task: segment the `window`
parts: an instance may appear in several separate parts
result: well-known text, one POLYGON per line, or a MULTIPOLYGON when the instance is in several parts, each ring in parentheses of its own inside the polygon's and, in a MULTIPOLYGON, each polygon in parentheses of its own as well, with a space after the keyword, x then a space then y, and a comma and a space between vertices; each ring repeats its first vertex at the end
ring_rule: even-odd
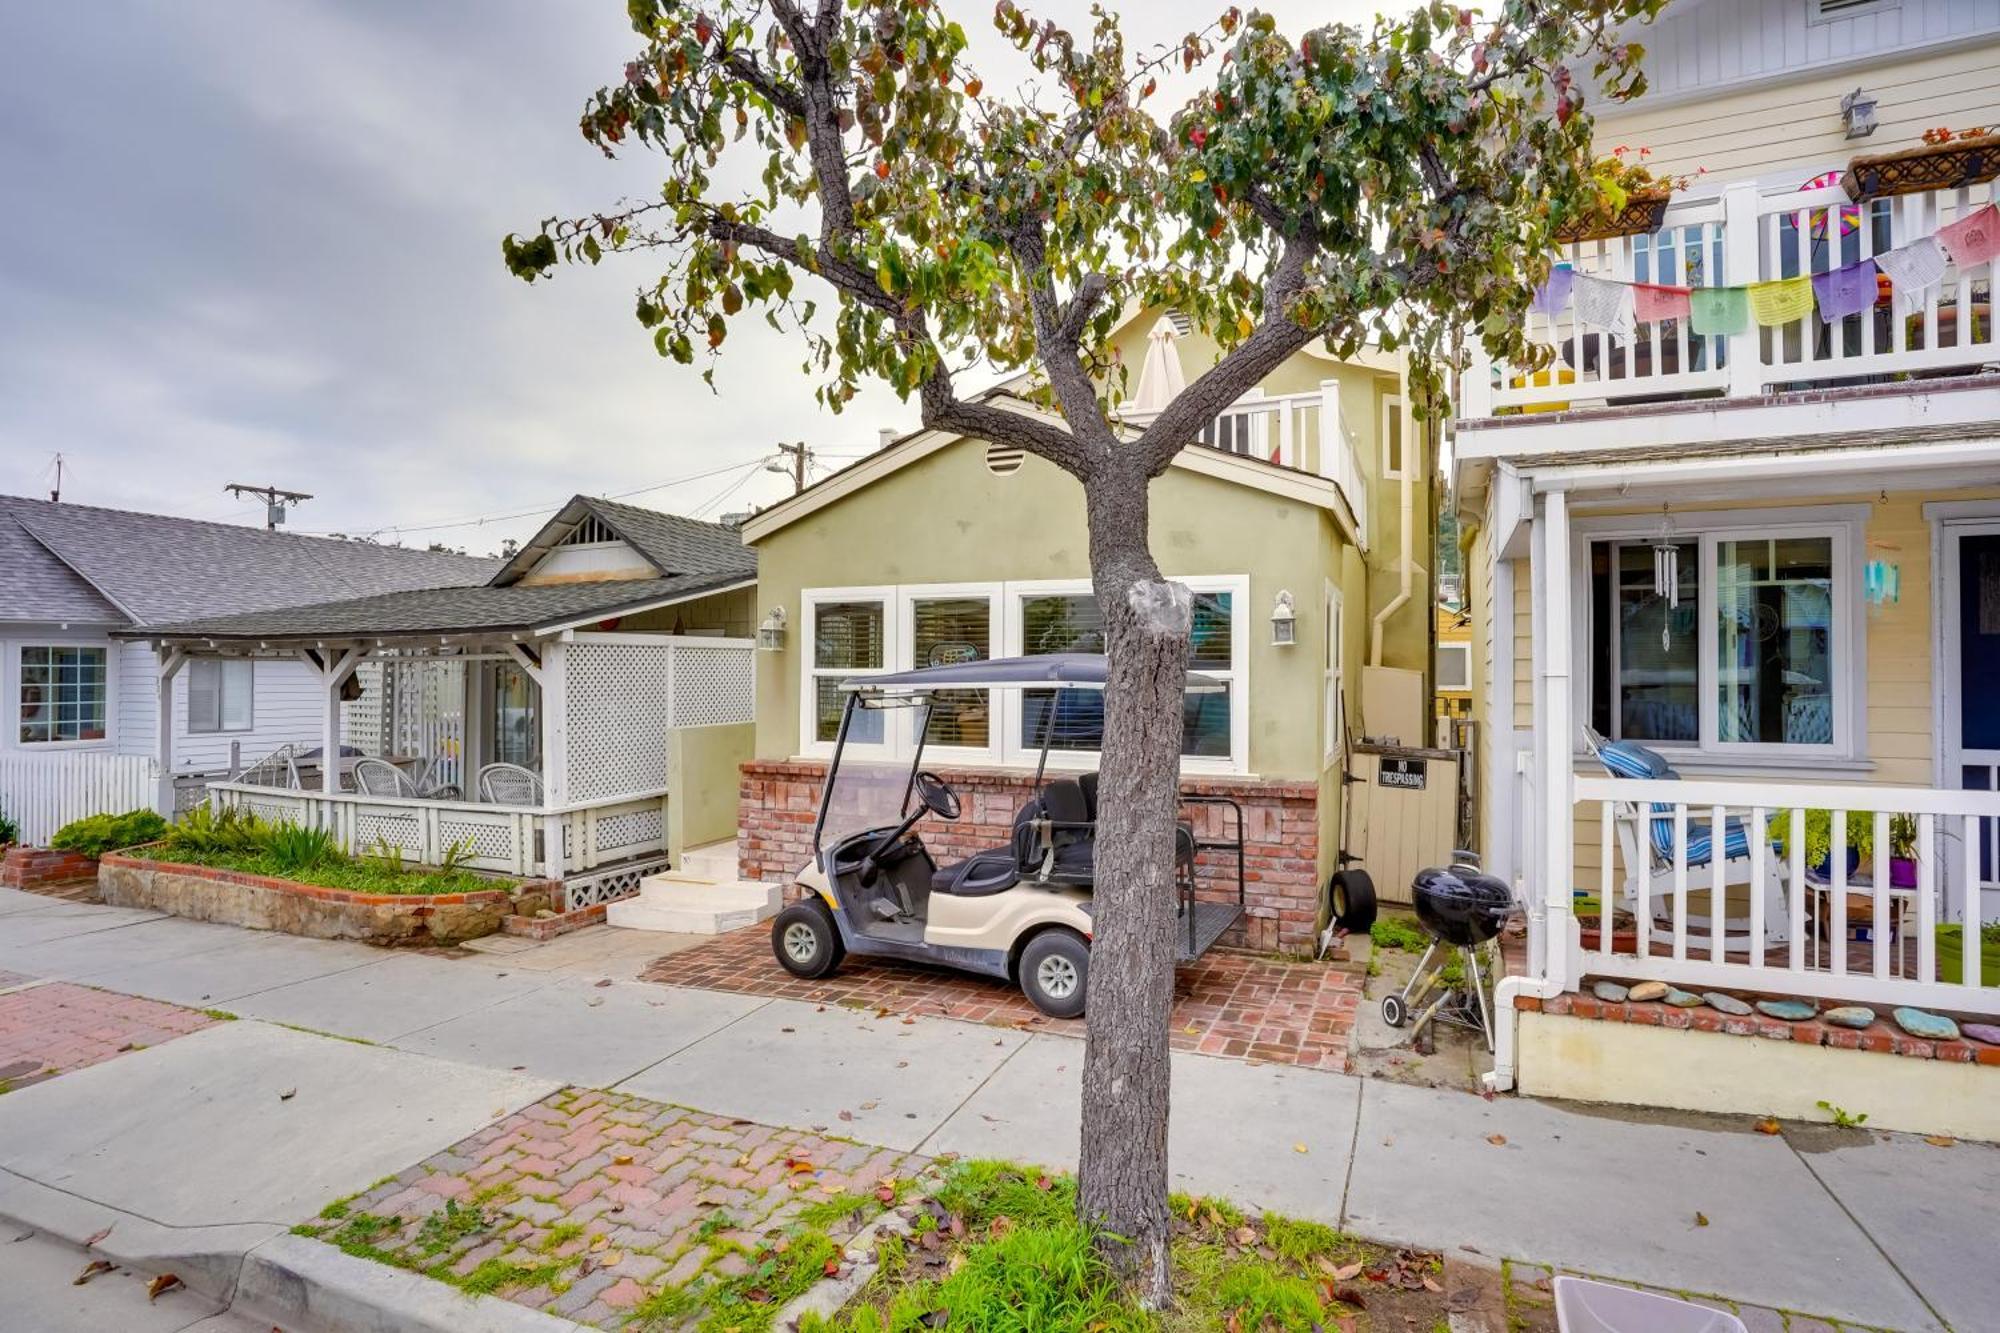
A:
POLYGON ((539 772, 541 731, 539 709, 540 688, 524 669, 512 662, 491 662, 489 733, 493 762, 511 764, 539 772))
MULTIPOLYGON (((912 668, 985 660, 992 656, 992 598, 988 595, 969 596, 918 597, 909 598, 912 649, 909 663, 912 668)), ((933 697, 927 745, 984 751, 990 746, 992 709, 989 690, 942 691, 933 697)))
POLYGON ((19 710, 19 739, 22 744, 45 744, 105 740, 108 705, 107 650, 101 646, 23 646, 20 657, 19 710))
POLYGON ((1344 748, 1342 696, 1344 681, 1344 608, 1342 596, 1329 580, 1324 585, 1326 637, 1323 676, 1323 761, 1331 764, 1344 748))
MULTIPOLYGON (((835 590, 806 597, 806 619, 811 633, 810 648, 809 740, 826 746, 837 740, 845 700, 839 684, 852 676, 890 670, 886 590, 855 590, 854 596, 835 590)), ((885 713, 873 710, 857 711, 848 741, 860 745, 885 744, 885 713)))
POLYGON ((1436 690, 1454 692, 1469 691, 1471 687, 1470 672, 1471 645, 1466 642, 1437 644, 1435 683, 1436 690))
POLYGON ((252 661, 246 658, 199 659, 190 664, 187 703, 189 733, 243 732, 253 728, 254 668, 252 661))
POLYGON ((1858 518, 1842 523, 1799 523, 1784 511, 1772 511, 1760 525, 1737 513, 1696 516, 1717 526, 1692 534, 1680 520, 1671 540, 1637 534, 1590 540, 1584 571, 1590 624, 1583 675, 1591 726, 1605 736, 1721 757, 1793 754, 1851 758, 1865 729, 1860 715, 1864 634, 1853 553, 1859 550, 1858 518), (1670 562, 1655 553, 1670 547, 1675 574, 1672 596, 1658 582, 1670 562))
POLYGON ((1382 453, 1381 476, 1386 479, 1403 479, 1405 468, 1402 399, 1396 395, 1380 399, 1382 427, 1382 453))

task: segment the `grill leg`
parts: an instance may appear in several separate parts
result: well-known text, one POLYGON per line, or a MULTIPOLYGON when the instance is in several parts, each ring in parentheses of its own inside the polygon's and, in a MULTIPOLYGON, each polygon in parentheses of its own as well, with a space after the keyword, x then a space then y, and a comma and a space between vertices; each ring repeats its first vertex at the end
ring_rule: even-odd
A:
POLYGON ((1495 1049, 1495 1041, 1493 1022, 1485 993, 1485 987, 1477 956, 1477 948, 1464 950, 1468 973, 1472 982, 1481 1029, 1490 1054, 1495 1049))
POLYGON ((1406 1006, 1410 1003, 1412 994, 1420 981, 1426 978, 1431 961, 1438 945, 1434 939, 1428 944, 1417 965, 1402 991, 1401 996, 1406 1006))

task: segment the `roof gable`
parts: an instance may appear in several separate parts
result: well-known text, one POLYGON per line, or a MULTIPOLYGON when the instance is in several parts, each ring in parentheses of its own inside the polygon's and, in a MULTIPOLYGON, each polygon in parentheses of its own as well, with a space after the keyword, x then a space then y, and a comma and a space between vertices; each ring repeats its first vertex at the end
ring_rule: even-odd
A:
POLYGON ((527 581, 570 581, 579 575, 574 570, 548 570, 544 580, 533 579, 558 552, 570 548, 564 544, 580 537, 608 548, 600 578, 633 578, 635 557, 661 577, 720 574, 755 575, 756 554, 745 547, 739 531, 722 525, 579 494, 573 498, 490 579, 493 586, 506 586, 527 581), (623 550, 610 550, 619 542, 623 550))
POLYGON ((0 582, 0 621, 65 623, 128 623, 130 618, 10 515, 0 512, 0 568, 6 571, 0 582))

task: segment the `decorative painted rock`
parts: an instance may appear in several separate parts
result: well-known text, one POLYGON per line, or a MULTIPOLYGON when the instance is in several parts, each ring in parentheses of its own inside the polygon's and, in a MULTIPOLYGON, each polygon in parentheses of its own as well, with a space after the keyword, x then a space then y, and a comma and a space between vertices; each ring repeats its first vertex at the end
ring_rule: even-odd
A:
POLYGON ((1819 1015, 1824 1022, 1841 1027, 1855 1029, 1865 1029, 1875 1021, 1876 1016, 1873 1010, 1865 1006, 1851 1005, 1832 1008, 1819 1015))
POLYGON ((1633 1002, 1648 1002, 1664 999, 1672 988, 1662 981, 1649 980, 1641 982, 1631 987, 1628 993, 1628 999, 1633 1002))
POLYGON ((1909 1007, 1898 1007, 1893 1012, 1894 1021, 1909 1035, 1926 1040, 1950 1041, 1958 1038, 1960 1030, 1956 1022, 1950 1018, 1909 1007))
POLYGON ((1700 998, 1710 1006, 1725 1014, 1738 1017, 1749 1016, 1753 1011, 1750 1005, 1735 997, 1721 992, 1705 992, 1700 998))
POLYGON ((1766 1016, 1788 1022, 1804 1021, 1813 1018, 1817 1012, 1815 1005, 1806 1001, 1793 999, 1765 1000, 1755 1002, 1755 1009, 1766 1016))
POLYGON ((1984 1044, 2000 1046, 2000 1026, 1981 1023, 1967 1023, 1961 1025, 1960 1031, 1963 1036, 1984 1044))
POLYGON ((1609 980, 1598 980, 1592 984, 1592 992, 1595 997, 1608 1003, 1622 1003, 1628 999, 1629 991, 1625 986, 1609 980))
POLYGON ((1670 988, 1664 997, 1664 1002, 1671 1007, 1689 1009, 1701 1006, 1704 1002, 1701 996, 1675 988, 1670 988))

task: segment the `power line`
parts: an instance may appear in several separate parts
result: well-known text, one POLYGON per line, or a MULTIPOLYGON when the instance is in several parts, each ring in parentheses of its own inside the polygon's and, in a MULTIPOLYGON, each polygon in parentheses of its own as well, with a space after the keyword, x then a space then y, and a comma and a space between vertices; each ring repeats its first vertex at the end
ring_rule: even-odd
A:
POLYGON ((713 497, 696 508, 690 516, 697 518, 702 517, 740 490, 759 474, 757 468, 753 464, 753 468, 713 497))

